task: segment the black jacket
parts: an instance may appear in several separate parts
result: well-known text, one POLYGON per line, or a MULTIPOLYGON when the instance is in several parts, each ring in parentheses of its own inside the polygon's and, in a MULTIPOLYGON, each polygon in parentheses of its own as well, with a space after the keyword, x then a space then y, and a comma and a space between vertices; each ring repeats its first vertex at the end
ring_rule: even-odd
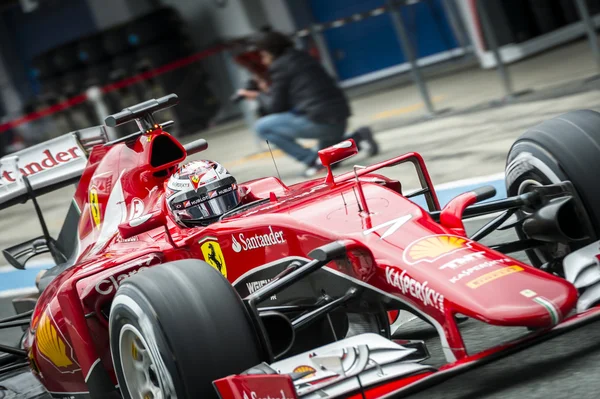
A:
POLYGON ((343 91, 339 88, 334 80, 326 71, 317 59, 304 52, 293 49, 289 49, 272 63, 269 69, 271 81, 271 86, 268 94, 262 93, 259 98, 262 110, 267 114, 293 111, 306 116, 317 123, 345 123, 351 112, 348 101, 343 91))

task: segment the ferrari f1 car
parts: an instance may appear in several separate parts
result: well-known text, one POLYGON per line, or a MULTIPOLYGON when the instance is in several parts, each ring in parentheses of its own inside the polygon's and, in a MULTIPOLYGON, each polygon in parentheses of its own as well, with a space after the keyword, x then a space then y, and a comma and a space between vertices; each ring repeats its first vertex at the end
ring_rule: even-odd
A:
POLYGON ((495 189, 486 186, 454 197, 442 210, 421 155, 412 152, 366 167, 355 166, 351 172, 333 175, 331 166, 356 154, 357 148, 351 139, 318 152, 327 173, 326 177, 288 186, 274 176, 237 184, 246 192, 240 205, 206 227, 184 228, 177 223, 165 207, 165 182, 182 161, 208 147, 204 139, 183 145, 163 130, 169 123, 157 124, 152 113, 176 104, 177 96, 171 95, 127 108, 105 120, 110 127, 136 120, 141 131, 109 143, 102 126, 72 133, 2 160, 1 207, 31 199, 43 225, 44 235, 3 251, 8 262, 19 269, 34 255, 49 252, 57 263, 38 280, 39 295, 30 309, 0 322, 0 328, 27 327, 19 346, 0 345, 5 355, 3 372, 27 366, 54 398, 250 398, 399 397, 600 318, 600 243, 600 196, 593 166, 600 160, 600 113, 578 110, 544 122, 518 139, 509 152, 506 173, 508 198, 490 201, 495 189), (465 317, 493 325, 527 327, 528 334, 479 353, 468 352, 458 323, 465 317), (434 366, 425 361, 430 354, 423 341, 398 339, 390 330, 399 311, 409 311, 437 329, 446 364, 434 366), (77 189, 59 238, 50 238, 36 200, 40 194, 77 181, 77 189), (414 165, 422 188, 407 194, 398 180, 384 176, 383 171, 408 162, 414 165), (519 240, 484 246, 479 241, 497 229, 516 229, 519 240), (462 220, 481 215, 494 215, 490 222, 468 236, 462 220), (529 265, 507 255, 526 250, 529 265), (427 201, 424 208, 413 202, 419 195, 427 201))

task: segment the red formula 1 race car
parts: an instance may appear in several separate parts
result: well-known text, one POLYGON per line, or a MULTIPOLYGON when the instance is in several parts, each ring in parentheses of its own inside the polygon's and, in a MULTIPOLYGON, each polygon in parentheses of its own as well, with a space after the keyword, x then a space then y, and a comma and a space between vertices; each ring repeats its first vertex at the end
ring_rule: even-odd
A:
MULTIPOLYGON (((78 187, 60 236, 55 240, 47 234, 3 251, 9 262, 19 269, 34 255, 48 251, 58 264, 39 280, 40 295, 29 311, 0 322, 0 327, 28 325, 19 347, 0 346, 12 363, 1 368, 2 373, 27 365, 53 398, 247 398, 400 397, 599 318, 600 280, 598 233, 600 228, 599 191, 587 167, 597 161, 600 138, 600 113, 579 110, 545 122, 519 139, 510 151, 507 168, 508 199, 478 203, 493 196, 494 189, 485 187, 456 196, 442 210, 421 155, 411 153, 334 177, 329 166, 357 154, 356 146, 350 139, 318 153, 328 172, 327 177, 289 186, 272 177, 234 184, 242 202, 207 226, 183 227, 164 200, 176 193, 166 185, 186 157, 207 148, 204 139, 183 146, 154 121, 152 113, 177 103, 174 94, 130 107, 106 119, 109 127, 136 120, 141 132, 107 144, 102 126, 71 134, 2 161, 1 206, 32 199, 43 223, 35 197, 77 179, 78 187), (465 317, 493 325, 528 327, 526 335, 478 353, 468 352, 458 322, 465 317), (439 335, 445 363, 434 366, 423 361, 430 355, 423 341, 395 339, 390 327, 399 311, 408 311, 434 326, 439 335), (408 161, 415 166, 422 188, 408 195, 399 182, 382 173, 408 161), (498 228, 515 228, 520 239, 485 247, 479 241, 498 228), (483 214, 496 214, 493 220, 468 237, 462 220, 483 214), (526 250, 531 264, 526 264, 506 254, 526 250), (428 209, 423 209, 410 198, 424 196, 428 209)), ((202 176, 189 176, 198 190, 202 176)))

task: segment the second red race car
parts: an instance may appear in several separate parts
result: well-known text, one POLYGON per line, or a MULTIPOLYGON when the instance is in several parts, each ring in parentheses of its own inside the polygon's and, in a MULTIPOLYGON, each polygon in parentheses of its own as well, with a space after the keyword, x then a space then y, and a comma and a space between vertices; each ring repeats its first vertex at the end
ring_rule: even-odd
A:
POLYGON ((204 139, 183 145, 163 130, 169 123, 156 123, 152 113, 177 104, 177 96, 171 95, 127 108, 105 120, 110 127, 136 121, 141 131, 108 143, 102 126, 69 134, 1 160, 0 207, 32 199, 45 234, 3 251, 8 261, 18 269, 37 254, 50 253, 57 265, 39 278, 39 292, 28 311, 0 321, 0 328, 27 325, 19 346, 0 345, 4 373, 27 365, 53 398, 245 398, 399 397, 600 318, 599 217, 597 184, 585 166, 599 162, 600 113, 579 110, 548 121, 522 136, 510 151, 507 166, 508 199, 483 202, 496 194, 491 186, 460 194, 441 209, 422 156, 413 152, 335 176, 330 166, 358 153, 352 139, 318 152, 328 176, 289 186, 274 176, 240 183, 215 161, 182 162, 208 147, 204 139), (465 317, 493 325, 528 327, 528 334, 479 353, 468 352, 458 322, 465 317), (423 361, 430 355, 423 341, 401 340, 390 331, 399 311, 408 311, 432 325, 439 335, 446 363, 435 367, 423 361), (78 186, 59 238, 49 237, 36 197, 76 181, 78 186), (406 194, 399 180, 384 176, 383 171, 408 162, 414 165, 422 188, 406 194), (515 228, 520 240, 487 246, 478 242, 497 229, 515 228), (466 234, 463 219, 490 214, 496 216, 474 234, 466 234), (531 264, 524 263, 506 254, 526 250, 531 264), (421 195, 427 210, 412 201, 421 195))

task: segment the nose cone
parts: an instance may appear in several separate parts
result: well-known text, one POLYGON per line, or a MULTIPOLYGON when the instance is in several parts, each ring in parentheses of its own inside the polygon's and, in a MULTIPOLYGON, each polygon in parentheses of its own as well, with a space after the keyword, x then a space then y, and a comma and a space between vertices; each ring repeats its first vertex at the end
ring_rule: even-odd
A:
POLYGON ((454 299, 449 294, 446 298, 451 301, 455 300, 454 304, 459 312, 481 320, 490 324, 508 326, 522 326, 534 328, 550 327, 560 322, 576 305, 578 294, 577 289, 569 282, 534 268, 518 262, 512 261, 508 264, 491 268, 483 274, 479 273, 476 277, 459 278, 454 284, 460 284, 461 288, 454 299))
POLYGON ((493 325, 541 328, 556 325, 573 310, 577 303, 578 291, 570 282, 535 268, 494 250, 466 237, 450 234, 424 216, 413 217, 402 226, 402 234, 390 234, 381 239, 367 235, 366 246, 374 248, 380 263, 391 263, 393 272, 386 274, 386 281, 390 288, 415 301, 418 307, 423 302, 426 311, 435 311, 460 313, 493 325), (428 294, 435 293, 440 304, 424 294, 424 289, 428 294), (401 250, 401 259, 397 256, 401 250))

